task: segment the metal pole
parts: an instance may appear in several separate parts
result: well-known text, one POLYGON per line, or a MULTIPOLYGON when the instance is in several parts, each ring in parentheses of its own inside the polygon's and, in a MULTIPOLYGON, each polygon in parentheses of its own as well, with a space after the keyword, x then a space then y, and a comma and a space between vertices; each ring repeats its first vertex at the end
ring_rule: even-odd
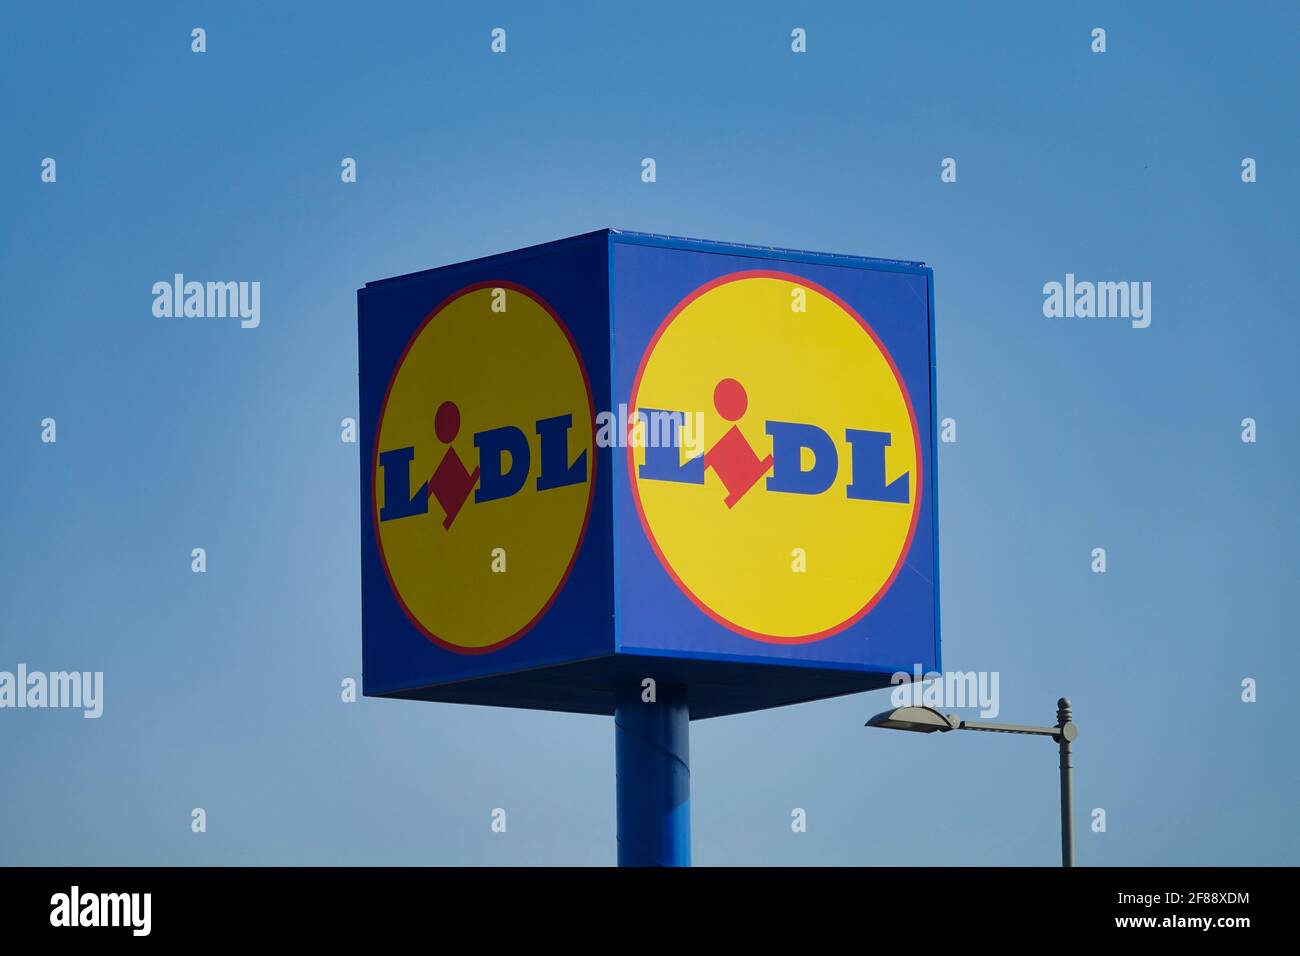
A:
POLYGON ((1072 821, 1072 758, 1071 743, 1077 736, 1077 729, 1072 721, 1072 707, 1069 699, 1063 697, 1058 700, 1057 725, 1060 731, 1056 736, 1060 751, 1061 824, 1062 867, 1074 867, 1074 835, 1072 821))
POLYGON ((617 836, 619 866, 690 866, 689 714, 685 686, 657 684, 653 701, 643 700, 643 689, 638 683, 618 686, 615 701, 617 836))

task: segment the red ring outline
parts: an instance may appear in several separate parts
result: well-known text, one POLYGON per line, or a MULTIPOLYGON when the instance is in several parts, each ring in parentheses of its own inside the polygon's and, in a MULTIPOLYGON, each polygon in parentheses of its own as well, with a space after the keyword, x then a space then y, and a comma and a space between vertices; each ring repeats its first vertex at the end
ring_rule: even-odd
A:
POLYGON ((507 281, 485 281, 466 286, 448 296, 432 309, 413 333, 396 364, 385 391, 376 425, 370 480, 372 522, 378 552, 391 592, 410 622, 430 641, 447 650, 466 655, 477 655, 495 652, 520 639, 545 616, 564 587, 574 567, 584 541, 593 505, 598 457, 595 439, 595 409, 590 380, 578 346, 569 328, 545 299, 526 287, 507 281), (506 288, 523 294, 542 307, 565 335, 581 372, 588 401, 592 431, 588 499, 581 530, 568 565, 555 589, 542 608, 519 630, 498 642, 480 647, 465 647, 451 643, 432 633, 410 611, 394 581, 389 567, 380 534, 375 482, 378 470, 379 439, 392 388, 409 352, 418 338, 432 319, 452 302, 463 296, 484 288, 506 288))
POLYGON ((855 319, 871 338, 886 360, 904 398, 913 429, 916 464, 916 493, 912 518, 906 539, 894 568, 886 581, 861 610, 841 623, 813 634, 787 637, 758 633, 728 620, 711 609, 685 585, 670 564, 651 530, 640 498, 633 446, 628 444, 629 479, 639 520, 650 544, 661 564, 677 586, 696 606, 713 620, 732 631, 766 643, 789 645, 807 644, 835 635, 854 625, 869 613, 893 585, 909 553, 921 511, 923 462, 919 426, 910 396, 891 354, 871 327, 853 308, 836 294, 816 283, 790 273, 772 270, 746 270, 723 275, 695 289, 670 312, 653 335, 643 355, 634 380, 628 406, 634 412, 643 374, 659 339, 679 314, 697 298, 717 287, 731 282, 754 278, 768 278, 790 281, 801 287, 812 289, 832 301, 855 319))

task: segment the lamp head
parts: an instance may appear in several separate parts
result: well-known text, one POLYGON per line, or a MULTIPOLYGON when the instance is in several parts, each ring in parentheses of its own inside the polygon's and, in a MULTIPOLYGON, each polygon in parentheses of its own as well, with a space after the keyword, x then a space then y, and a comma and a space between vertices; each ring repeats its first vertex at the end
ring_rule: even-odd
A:
POLYGON ((922 733, 945 732, 959 727, 960 721, 953 715, 946 716, 933 708, 918 706, 906 706, 878 714, 870 719, 864 726, 903 730, 922 733))

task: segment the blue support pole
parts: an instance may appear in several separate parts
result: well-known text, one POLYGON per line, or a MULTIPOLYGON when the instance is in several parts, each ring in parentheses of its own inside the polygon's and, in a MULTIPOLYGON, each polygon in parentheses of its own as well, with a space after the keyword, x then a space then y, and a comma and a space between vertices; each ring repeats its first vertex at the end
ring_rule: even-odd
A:
POLYGON ((634 684, 617 687, 615 707, 618 866, 690 866, 690 845, 689 714, 685 686, 657 685, 655 702, 644 702, 640 685, 634 684))

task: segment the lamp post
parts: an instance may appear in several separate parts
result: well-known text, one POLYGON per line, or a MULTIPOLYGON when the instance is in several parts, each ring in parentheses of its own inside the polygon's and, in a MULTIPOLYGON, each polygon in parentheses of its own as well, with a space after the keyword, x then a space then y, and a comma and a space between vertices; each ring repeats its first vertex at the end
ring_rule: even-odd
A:
POLYGON ((1060 759, 1062 867, 1074 867, 1074 839, 1072 821, 1072 743, 1078 738, 1078 727, 1072 720, 1072 708, 1069 699, 1062 697, 1058 702, 1056 726, 1048 727, 962 720, 954 714, 945 715, 930 707, 908 706, 881 713, 871 718, 865 726, 925 733, 967 730, 1001 733, 1021 734, 1050 737, 1058 744, 1060 759))

